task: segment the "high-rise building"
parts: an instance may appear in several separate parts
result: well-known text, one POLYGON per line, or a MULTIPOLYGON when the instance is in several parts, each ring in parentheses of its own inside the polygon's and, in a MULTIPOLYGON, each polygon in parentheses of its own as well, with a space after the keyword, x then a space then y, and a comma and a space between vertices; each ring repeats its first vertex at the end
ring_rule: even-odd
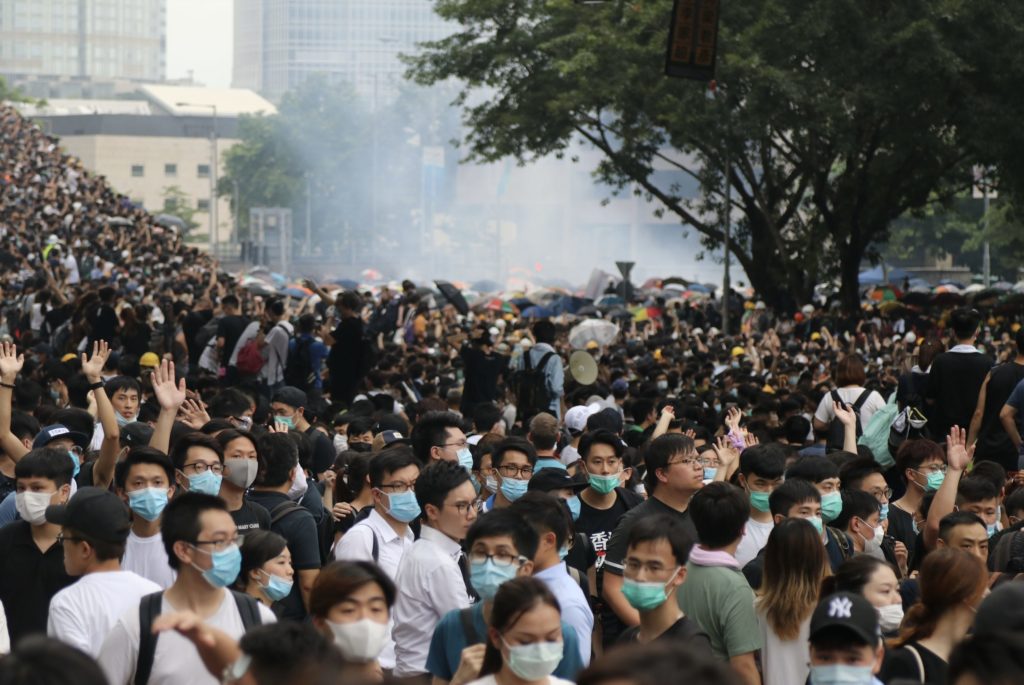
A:
POLYGON ((233 87, 252 89, 275 101, 313 74, 326 74, 331 80, 351 83, 358 93, 374 104, 388 100, 396 92, 406 68, 398 56, 415 52, 418 43, 443 37, 451 32, 451 27, 433 12, 433 0, 235 0, 233 87))
POLYGON ((126 79, 142 81, 162 81, 166 76, 166 0, 0 0, 0 74, 16 77, 47 77, 93 79, 126 79))

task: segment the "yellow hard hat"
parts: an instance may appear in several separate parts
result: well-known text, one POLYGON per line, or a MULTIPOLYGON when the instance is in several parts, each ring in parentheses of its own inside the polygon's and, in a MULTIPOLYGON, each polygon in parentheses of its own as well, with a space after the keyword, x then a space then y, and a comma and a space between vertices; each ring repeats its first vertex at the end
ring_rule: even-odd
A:
POLYGON ((734 346, 731 351, 731 357, 737 357, 745 355, 745 349, 740 346, 734 346))
POLYGON ((154 368, 160 365, 160 359, 157 354, 150 352, 145 352, 139 360, 140 367, 145 367, 154 368))

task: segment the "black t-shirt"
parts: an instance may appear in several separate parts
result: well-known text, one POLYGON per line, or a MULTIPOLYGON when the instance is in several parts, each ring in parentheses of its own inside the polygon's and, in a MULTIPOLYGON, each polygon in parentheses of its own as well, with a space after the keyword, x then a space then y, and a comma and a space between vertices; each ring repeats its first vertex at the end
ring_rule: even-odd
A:
POLYGON ((1016 386, 1024 377, 1024 364, 1009 362, 998 366, 992 369, 986 389, 984 411, 978 437, 976 452, 980 460, 990 460, 998 463, 1008 471, 1017 470, 1017 451, 1014 447, 999 418, 999 413, 1016 386))
POLYGON ((58 592, 75 581, 65 571, 62 545, 56 542, 45 552, 40 551, 32 537, 30 524, 24 521, 15 521, 0 529, 0 600, 6 614, 11 645, 27 635, 46 633, 50 600, 58 592))
POLYGON ((0 502, 2 502, 8 495, 16 490, 16 480, 13 476, 9 477, 0 472, 0 502))
POLYGON ((90 320, 91 326, 90 341, 101 340, 110 341, 114 339, 117 333, 118 325, 118 319, 115 310, 108 304, 101 304, 94 313, 94 318, 90 320))
MULTIPOLYGON (((696 651, 706 655, 710 660, 715 658, 708 635, 701 630, 699 625, 687 617, 683 616, 654 640, 659 643, 671 642, 684 644, 696 651)), ((632 644, 638 641, 640 632, 639 626, 632 626, 623 631, 616 642, 625 645, 632 644)), ((675 601, 675 597, 670 597, 668 601, 675 601)))
POLYGON ((237 510, 230 513, 235 523, 238 533, 243 534, 250 531, 257 530, 271 530, 271 518, 269 513, 266 508, 249 500, 248 496, 244 496, 241 507, 237 510))
POLYGON ((196 337, 203 326, 210 322, 214 313, 210 310, 204 310, 202 311, 191 311, 185 317, 182 323, 182 328, 184 335, 189 347, 189 356, 190 364, 197 364, 203 351, 202 347, 195 344, 196 337))
POLYGON ((305 433, 310 439, 312 446, 312 465, 314 474, 320 474, 327 470, 333 465, 336 458, 336 452, 332 441, 325 435, 314 427, 310 427, 305 433))
MULTIPOLYGON (((909 554, 913 554, 918 534, 914 529, 914 524, 912 515, 897 506, 890 505, 888 515, 889 524, 887 534, 905 545, 909 554)), ((908 569, 914 566, 908 558, 908 569)))
POLYGON ((587 535, 597 555, 596 568, 600 570, 604 562, 607 546, 615 529, 627 512, 628 508, 622 497, 617 497, 613 506, 605 510, 597 509, 587 504, 581 496, 580 501, 580 515, 575 524, 576 530, 587 535))
POLYGON ((931 402, 928 412, 928 429, 935 440, 942 441, 954 424, 966 428, 969 424, 976 406, 980 388, 993 364, 991 358, 978 352, 946 352, 937 356, 930 369, 927 389, 928 397, 931 402))
POLYGON ((925 682, 929 685, 947 685, 948 664, 937 655, 922 646, 917 641, 912 641, 905 646, 897 649, 890 650, 886 655, 878 678, 887 683, 893 680, 902 678, 914 682, 925 682), (911 650, 915 650, 920 658, 920 664, 911 650), (921 670, 922 664, 924 669, 923 680, 921 670))
POLYGON ((362 320, 356 317, 342 319, 332 334, 334 341, 328 356, 328 366, 332 379, 339 379, 352 380, 360 377, 363 364, 363 351, 362 347, 363 331, 363 325, 362 320))
POLYGON ((242 333, 243 333, 247 325, 247 321, 243 317, 236 315, 223 316, 218 323, 216 338, 224 338, 225 342, 221 354, 222 365, 226 366, 242 333))

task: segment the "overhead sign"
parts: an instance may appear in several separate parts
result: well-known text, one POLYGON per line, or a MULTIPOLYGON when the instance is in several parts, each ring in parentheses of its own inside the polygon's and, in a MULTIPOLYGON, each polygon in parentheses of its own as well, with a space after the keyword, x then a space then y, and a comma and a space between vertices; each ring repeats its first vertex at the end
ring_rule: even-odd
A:
POLYGON ((712 80, 715 75, 715 69, 720 8, 720 0, 675 0, 673 10, 667 50, 665 71, 668 76, 706 81, 712 80))

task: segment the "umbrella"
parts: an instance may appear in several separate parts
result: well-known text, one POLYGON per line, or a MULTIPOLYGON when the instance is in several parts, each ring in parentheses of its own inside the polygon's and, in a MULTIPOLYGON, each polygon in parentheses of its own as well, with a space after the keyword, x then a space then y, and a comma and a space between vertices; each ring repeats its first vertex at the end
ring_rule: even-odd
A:
POLYGON ((348 290, 353 290, 357 288, 359 284, 354 280, 350 279, 339 278, 327 282, 331 284, 340 286, 348 290))
POLYGON ((880 284, 890 282, 901 282, 909 275, 900 268, 890 268, 886 273, 880 264, 868 270, 858 273, 858 281, 861 286, 866 286, 880 284))
POLYGON ((950 290, 937 292, 932 298, 931 304, 935 306, 945 307, 948 306, 957 306, 961 305, 965 302, 965 298, 960 293, 950 290))
POLYGON ((293 284, 282 288, 279 290, 280 294, 297 299, 303 299, 312 295, 312 291, 300 285, 293 284))
POLYGON ((621 307, 625 305, 625 302, 623 298, 617 295, 606 295, 597 300, 595 304, 598 308, 606 308, 621 307))
POLYGON ((898 300, 901 293, 899 290, 889 285, 885 285, 883 286, 876 286, 868 292, 868 299, 878 302, 883 301, 894 301, 898 300))
POLYGON ((942 283, 935 287, 933 291, 934 294, 947 294, 945 293, 960 294, 962 289, 951 283, 942 283))
POLYGON ((976 293, 985 290, 985 286, 980 283, 972 283, 972 284, 963 289, 963 294, 967 295, 976 293))
POLYGON ((667 278, 662 281, 662 287, 666 288, 670 285, 676 284, 685 288, 689 287, 691 283, 685 279, 675 276, 667 278))
POLYGON ((242 287, 248 291, 254 294, 269 296, 272 295, 277 294, 277 290, 271 285, 257 279, 242 284, 242 287))
POLYGON ((575 313, 578 316, 596 316, 600 315, 600 311, 594 305, 590 304, 591 305, 586 305, 578 309, 575 313))
POLYGON ((531 307, 536 306, 536 303, 529 298, 523 297, 512 298, 509 302, 521 310, 525 310, 531 307))
POLYGON ((493 280, 480 280, 471 284, 471 288, 479 292, 496 292, 501 290, 501 285, 493 280))
POLYGON ((571 296, 563 296, 548 305, 553 312, 557 315, 562 314, 578 314, 582 307, 592 304, 592 301, 586 298, 571 296))
POLYGON ((114 226, 130 226, 135 225, 133 221, 127 218, 123 217, 106 217, 105 220, 107 224, 114 226))
POLYGON ((628 320, 633 318, 633 313, 625 309, 620 307, 607 312, 606 316, 610 319, 621 319, 628 320))
POLYGON ((927 305, 931 299, 931 294, 915 290, 903 294, 901 301, 908 306, 915 306, 919 307, 927 305))
POLYGON ((364 281, 377 281, 382 280, 383 277, 380 271, 372 268, 367 268, 362 271, 360 275, 364 281))
POLYGON ((568 339, 571 346, 576 349, 584 349, 589 342, 595 342, 601 346, 610 345, 615 339, 620 331, 619 326, 611 322, 598 319, 587 319, 576 325, 570 330, 568 339))
POLYGON ((184 220, 176 216, 167 214, 160 214, 155 217, 155 222, 166 227, 171 227, 179 229, 184 229, 186 225, 184 220))
POLYGON ((452 284, 446 281, 437 280, 434 281, 440 292, 450 304, 452 304, 460 314, 465 315, 469 314, 469 306, 463 294, 452 284))
POLYGON ((991 285, 991 287, 997 290, 1004 291, 1008 291, 1013 288, 1013 284, 1006 281, 999 281, 991 285))
POLYGON ((521 317, 527 319, 551 318, 552 314, 550 310, 544 307, 535 305, 525 308, 522 312, 521 317))

